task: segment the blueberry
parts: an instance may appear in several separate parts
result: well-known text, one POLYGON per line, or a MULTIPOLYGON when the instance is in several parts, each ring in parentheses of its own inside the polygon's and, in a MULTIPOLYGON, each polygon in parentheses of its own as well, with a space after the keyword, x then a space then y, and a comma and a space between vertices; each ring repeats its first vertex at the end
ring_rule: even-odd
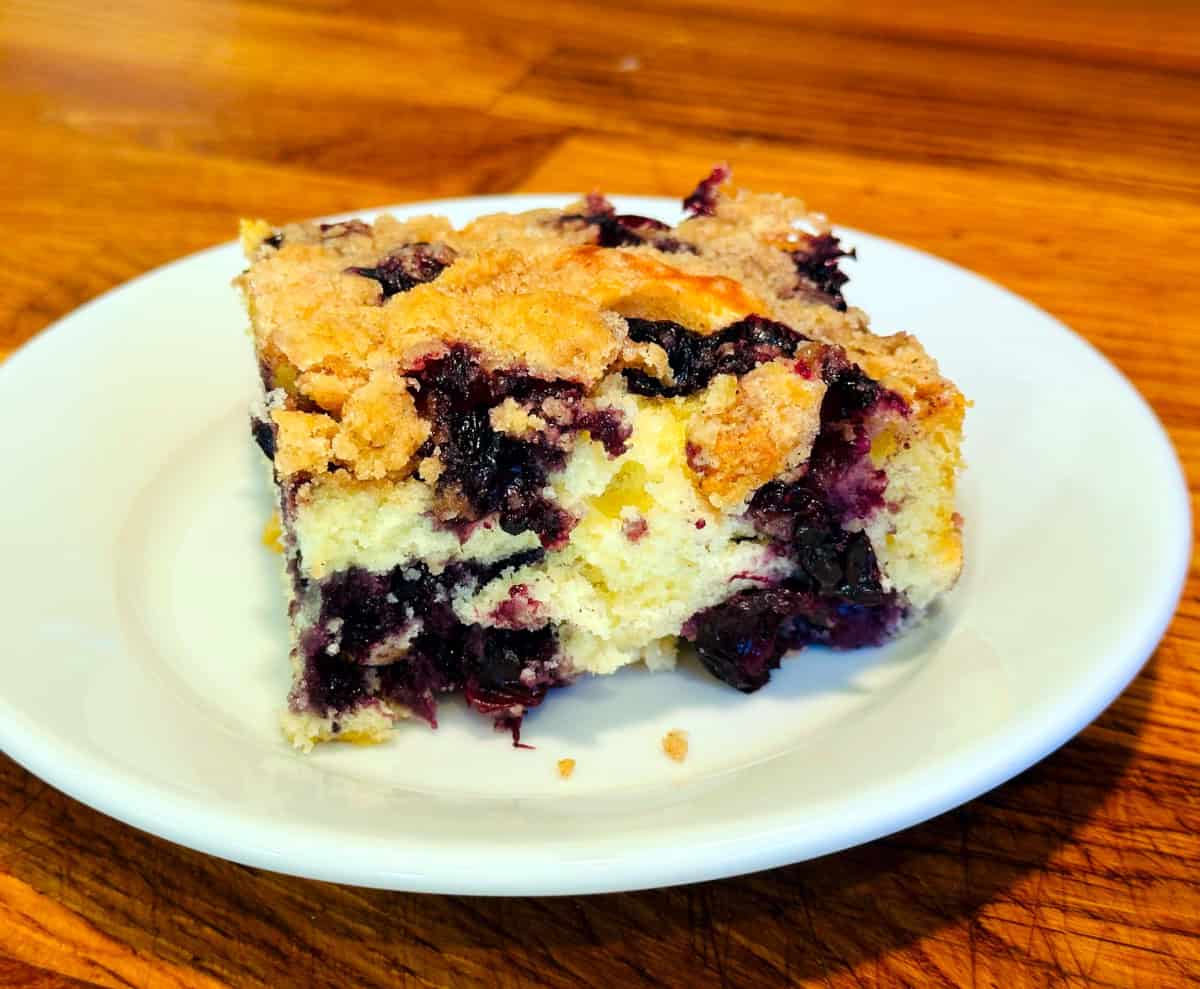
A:
POLYGON ((266 420, 255 418, 251 419, 251 432, 254 440, 264 455, 270 460, 274 460, 276 449, 276 436, 273 424, 266 420))
POLYGON ((683 200, 683 208, 695 216, 711 216, 715 214, 719 186, 730 176, 730 170, 727 165, 722 164, 715 167, 705 179, 701 180, 691 194, 683 200))
POLYGON ((783 324, 753 314, 707 337, 672 321, 631 318, 627 320, 630 338, 637 342, 658 344, 666 352, 674 379, 674 385, 666 385, 637 368, 624 371, 629 389, 640 395, 672 397, 692 394, 706 387, 716 374, 743 375, 761 363, 794 355, 799 344, 808 339, 783 324))
POLYGON ((410 290, 418 285, 433 281, 454 261, 455 253, 447 245, 419 242, 398 247, 373 267, 355 266, 345 269, 349 273, 373 279, 381 285, 382 300, 410 290))
POLYGON ((787 644, 780 640, 779 632, 783 616, 775 611, 777 594, 769 591, 752 591, 739 594, 719 605, 700 612, 693 620, 695 646, 701 662, 717 678, 743 692, 754 692, 767 683, 772 670, 778 667, 787 644))
POLYGON ((840 270, 839 263, 842 258, 856 258, 856 252, 842 250, 838 237, 828 234, 809 236, 806 246, 790 252, 797 274, 797 288, 801 293, 811 295, 841 311, 845 311, 847 306, 841 290, 849 280, 849 276, 840 270))
POLYGON ((667 234, 671 229, 669 225, 655 219, 634 214, 617 214, 611 203, 602 195, 594 194, 587 197, 584 213, 566 214, 559 218, 559 224, 581 223, 596 228, 596 242, 599 246, 609 248, 649 244, 666 253, 689 252, 695 254, 700 253, 696 247, 667 234))

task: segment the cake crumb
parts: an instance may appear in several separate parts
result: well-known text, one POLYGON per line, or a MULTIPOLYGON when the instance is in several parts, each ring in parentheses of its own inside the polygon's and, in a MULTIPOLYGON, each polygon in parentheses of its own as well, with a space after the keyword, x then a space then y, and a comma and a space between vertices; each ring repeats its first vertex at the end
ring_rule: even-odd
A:
POLYGON ((661 742, 663 750, 670 759, 677 762, 684 761, 688 753, 688 739, 687 732, 673 728, 664 735, 661 742))
POLYGON ((278 512, 273 512, 264 527, 261 538, 263 545, 272 551, 281 554, 285 551, 281 540, 282 532, 281 521, 278 512))
POLYGON ((558 773, 563 780, 567 779, 573 774, 576 764, 576 760, 569 758, 559 759, 557 765, 558 773))

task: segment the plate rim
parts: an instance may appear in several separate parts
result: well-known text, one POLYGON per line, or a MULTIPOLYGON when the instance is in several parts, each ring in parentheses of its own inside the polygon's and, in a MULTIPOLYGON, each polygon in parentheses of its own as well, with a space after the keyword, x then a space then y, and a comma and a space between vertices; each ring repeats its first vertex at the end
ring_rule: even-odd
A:
MULTIPOLYGON (((862 236, 933 262, 951 274, 986 284, 1090 350, 1114 386, 1132 398, 1164 458, 1164 471, 1174 475, 1170 489, 1159 493, 1181 527, 1173 559, 1162 562, 1158 607, 1125 626, 1131 644, 1103 670, 1089 677, 1046 723, 1020 732, 1020 745, 997 744, 1014 732, 1012 723, 939 765, 940 780, 858 824, 847 824, 831 835, 796 834, 776 820, 756 834, 773 836, 756 849, 743 840, 717 858, 664 855, 661 846, 640 847, 615 870, 612 858, 547 861, 529 877, 515 880, 513 872, 483 877, 476 871, 445 867, 439 875, 364 868, 359 855, 353 862, 314 855, 329 833, 292 821, 286 834, 245 816, 230 830, 228 813, 189 795, 173 794, 109 760, 64 744, 46 745, 35 724, 0 696, 0 749, 43 781, 106 815, 189 848, 255 867, 320 880, 407 891, 496 895, 542 895, 597 893, 674 885, 750 873, 839 851, 918 824, 979 796, 1030 767, 1083 731, 1127 687, 1151 656, 1173 618, 1186 582, 1192 547, 1192 516, 1186 475, 1164 425, 1133 383, 1092 343, 1039 306, 985 276, 933 254, 881 236, 839 225, 834 228, 848 239, 862 236)), ((99 294, 58 319, 15 349, 0 366, 0 388, 25 365, 29 354, 46 346, 51 335, 80 321, 115 296, 190 261, 236 247, 234 240, 169 261, 99 294)), ((489 210, 561 204, 579 198, 573 193, 517 193, 431 199, 334 214, 323 220, 401 211, 468 209, 480 214, 489 210)), ((674 198, 614 194, 611 199, 645 211, 679 209, 674 198)))

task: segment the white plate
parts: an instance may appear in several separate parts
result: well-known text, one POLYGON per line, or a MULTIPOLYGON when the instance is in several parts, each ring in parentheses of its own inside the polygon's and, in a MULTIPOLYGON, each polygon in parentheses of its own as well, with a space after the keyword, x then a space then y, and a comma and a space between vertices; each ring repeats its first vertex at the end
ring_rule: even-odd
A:
MULTIPOLYGON (((961 486, 969 562, 962 582, 935 622, 886 649, 842 655, 813 650, 788 662, 760 693, 745 697, 693 669, 655 675, 633 669, 564 690, 527 720, 524 737, 537 749, 517 751, 485 721, 448 702, 438 732, 411 723, 381 747, 326 746, 306 758, 285 745, 275 719, 289 682, 279 564, 258 541, 271 501, 246 428, 253 361, 230 279, 243 266, 236 246, 218 247, 154 271, 80 308, 0 367, 0 463, 5 464, 0 541, 5 566, 0 744, 15 759, 61 790, 123 821, 186 845, 255 866, 336 881, 416 891, 522 894, 610 891, 714 878, 794 862, 894 832, 966 801, 1026 768, 1086 726, 1132 678, 1162 635, 1180 592, 1190 548, 1188 499, 1178 462, 1158 422, 1127 381, 1092 348, 1042 311, 961 268, 879 238, 845 230, 859 250, 849 297, 872 313, 878 331, 914 331, 976 404, 968 419, 970 467, 961 486), (672 727, 690 732, 691 753, 681 766, 663 757, 658 740, 672 727), (554 772, 562 756, 579 763, 569 782, 554 772)), ((482 212, 562 204, 564 197, 512 196, 416 204, 396 213, 444 212, 460 223, 482 212)), ((675 218, 672 200, 618 198, 621 209, 675 218)))

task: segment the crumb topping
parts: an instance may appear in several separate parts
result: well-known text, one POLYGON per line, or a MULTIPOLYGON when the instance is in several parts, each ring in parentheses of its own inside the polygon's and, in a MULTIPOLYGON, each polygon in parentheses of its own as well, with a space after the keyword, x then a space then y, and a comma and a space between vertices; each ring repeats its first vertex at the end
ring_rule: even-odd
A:
POLYGON ((530 411, 510 397, 491 409, 489 415, 492 426, 496 431, 519 439, 535 435, 546 428, 548 422, 540 416, 530 411))
POLYGON ((716 508, 743 504, 750 494, 769 481, 806 461, 820 427, 820 408, 827 387, 820 378, 803 376, 796 368, 796 361, 776 361, 758 366, 739 379, 726 373, 715 377, 703 396, 701 408, 691 420, 687 436, 690 465, 698 476, 698 488, 716 508))
POLYGON ((414 454, 430 435, 430 424, 418 416, 416 406, 405 380, 383 369, 373 372, 367 383, 353 392, 346 402, 337 433, 332 442, 332 451, 335 458, 349 468, 356 478, 367 480, 405 473, 414 454))
POLYGON ((324 473, 332 465, 344 467, 359 481, 406 475, 414 454, 430 435, 430 424, 417 415, 416 405, 403 379, 382 370, 373 373, 366 384, 352 393, 345 403, 340 422, 327 414, 276 409, 270 413, 276 428, 275 469, 284 477, 302 473, 309 475, 324 473))
MULTIPOLYGON (((740 323, 774 321, 805 339, 842 347, 851 360, 910 403, 917 417, 936 414, 958 395, 917 342, 907 335, 875 337, 858 309, 842 311, 840 259, 846 257, 824 218, 790 197, 732 192, 720 167, 690 197, 692 216, 677 225, 620 213, 598 193, 568 207, 482 217, 458 231, 440 217, 272 226, 264 220, 243 220, 240 237, 251 266, 236 281, 245 296, 267 388, 281 388, 286 398, 271 414, 277 431, 276 467, 282 476, 344 470, 357 480, 402 479, 412 474, 435 485, 446 463, 419 398, 421 368, 467 347, 484 370, 579 386, 587 396, 622 372, 655 383, 660 395, 685 394, 675 382, 676 362, 656 340, 631 338, 631 323, 673 323, 699 337, 713 337, 740 323)), ((823 385, 790 372, 782 360, 704 380, 687 431, 698 488, 711 504, 724 511, 739 510, 748 494, 767 480, 802 464, 812 443, 823 385)), ((556 426, 544 408, 533 409, 510 397, 489 412, 495 433, 529 442, 556 426)))
POLYGON ((348 399, 366 380, 357 376, 348 374, 340 375, 324 371, 308 371, 301 373, 293 373, 292 377, 294 393, 310 400, 326 411, 339 417, 348 399))
POLYGON ((271 413, 271 417, 277 428, 274 462, 276 469, 282 477, 302 473, 312 474, 324 472, 332 456, 332 441, 338 430, 338 423, 324 414, 275 409, 271 413))

